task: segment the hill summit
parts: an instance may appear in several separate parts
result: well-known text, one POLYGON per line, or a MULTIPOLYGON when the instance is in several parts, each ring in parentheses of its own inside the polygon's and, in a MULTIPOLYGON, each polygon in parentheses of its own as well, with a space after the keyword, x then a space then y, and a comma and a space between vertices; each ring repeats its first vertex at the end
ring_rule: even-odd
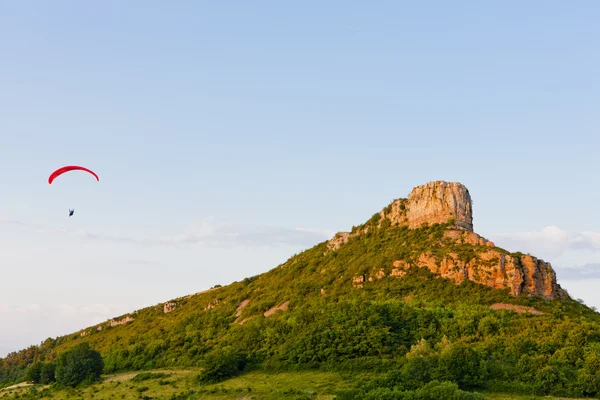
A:
MULTIPOLYGON (((475 257, 466 258, 453 251, 447 253, 429 250, 420 254, 413 263, 402 260, 394 260, 390 276, 402 277, 406 274, 406 270, 413 267, 423 267, 429 269, 432 273, 459 283, 468 280, 497 289, 509 289, 510 293, 515 296, 522 294, 538 295, 548 299, 562 298, 568 295, 557 283, 555 272, 550 264, 531 255, 511 254, 502 249, 497 249, 494 243, 473 232, 472 200, 468 189, 459 182, 434 181, 415 187, 407 198, 398 198, 372 218, 371 222, 377 221, 378 228, 386 221, 393 226, 407 227, 411 230, 434 224, 449 224, 449 228, 444 232, 440 245, 465 244, 475 246, 475 257)), ((351 238, 366 233, 374 227, 372 223, 351 232, 338 232, 328 243, 328 252, 336 251, 351 238)), ((380 269, 372 275, 361 275, 354 278, 355 286, 360 287, 365 280, 379 279, 386 276, 385 269, 380 269)))

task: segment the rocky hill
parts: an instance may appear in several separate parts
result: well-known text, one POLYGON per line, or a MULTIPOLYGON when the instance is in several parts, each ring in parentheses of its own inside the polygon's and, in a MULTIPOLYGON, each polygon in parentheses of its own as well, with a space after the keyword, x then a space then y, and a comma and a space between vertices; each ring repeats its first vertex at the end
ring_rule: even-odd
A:
POLYGON ((9 355, 0 361, 0 385, 22 381, 32 362, 53 363, 59 355, 81 343, 88 343, 103 355, 106 373, 155 368, 200 366, 225 354, 243 357, 254 368, 354 368, 357 364, 394 371, 413 377, 415 369, 430 371, 406 386, 415 387, 432 379, 455 381, 473 388, 492 384, 507 385, 518 392, 525 386, 546 393, 556 389, 565 393, 600 393, 600 370, 600 319, 597 313, 572 299, 559 285, 550 264, 533 256, 506 251, 473 231, 472 200, 463 184, 438 181, 414 188, 407 198, 396 199, 361 225, 318 244, 262 274, 138 310, 9 355), (536 389, 541 371, 551 377, 549 386, 536 389), (458 370, 448 373, 449 364, 458 370))
MULTIPOLYGON (((530 255, 511 255, 500 249, 496 249, 494 244, 473 231, 472 201, 468 189, 460 183, 454 182, 435 181, 414 188, 407 199, 396 199, 379 213, 377 228, 385 221, 389 221, 392 226, 406 227, 414 229, 428 225, 449 223, 451 227, 445 231, 441 243, 446 244, 469 244, 475 246, 486 246, 487 250, 477 252, 476 257, 467 260, 462 258, 455 252, 450 252, 441 256, 431 251, 426 251, 419 255, 414 263, 410 263, 405 260, 394 260, 389 276, 402 277, 407 269, 413 267, 427 268, 433 273, 458 283, 468 280, 498 289, 509 289, 512 295, 528 294, 537 295, 550 299, 566 297, 566 292, 557 284, 555 272, 550 264, 530 255)), ((368 232, 374 225, 370 225, 352 232, 339 232, 328 243, 328 251, 336 251, 351 238, 368 232)), ((381 269, 368 276, 364 275, 355 277, 354 282, 359 284, 365 280, 379 279, 386 276, 386 272, 381 269)))

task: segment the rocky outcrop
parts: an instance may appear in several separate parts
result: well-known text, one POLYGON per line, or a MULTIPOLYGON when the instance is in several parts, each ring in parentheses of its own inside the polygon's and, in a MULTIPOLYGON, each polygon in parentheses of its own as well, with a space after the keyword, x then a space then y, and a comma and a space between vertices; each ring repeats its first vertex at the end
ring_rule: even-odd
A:
POLYGON ((126 316, 126 317, 119 320, 114 319, 109 322, 109 326, 114 327, 120 325, 124 325, 135 320, 130 316, 126 316))
MULTIPOLYGON (((522 294, 531 295, 537 295, 547 299, 564 298, 566 293, 556 282, 556 275, 550 264, 529 255, 518 257, 509 255, 494 249, 480 253, 474 258, 468 261, 463 260, 460 255, 451 252, 441 258, 430 252, 421 253, 414 265, 402 260, 394 260, 389 277, 403 277, 408 269, 413 267, 426 268, 434 274, 458 283, 468 280, 497 289, 508 289, 512 295, 517 296, 522 294)), ((381 279, 385 274, 382 269, 378 269, 367 279, 363 276, 353 277, 353 287, 362 288, 365 280, 381 279)))
POLYGON ((559 287, 556 281, 556 274, 550 264, 530 255, 525 255, 520 258, 520 262, 523 268, 524 287, 523 291, 527 293, 536 293, 548 298, 561 297, 565 297, 566 292, 559 287))
MULTIPOLYGON (((366 233, 371 229, 379 229, 385 221, 394 226, 405 226, 411 229, 417 229, 424 225, 452 223, 444 233, 441 241, 435 245, 436 250, 420 254, 414 266, 427 268, 433 273, 458 283, 468 280, 499 289, 507 289, 515 296, 522 294, 538 295, 550 299, 567 296, 565 291, 557 284, 555 273, 550 264, 529 255, 516 257, 496 248, 494 243, 475 233, 473 229, 472 200, 468 189, 459 182, 434 181, 414 188, 406 199, 396 199, 362 226, 350 232, 339 232, 329 241, 326 253, 337 250, 353 237, 366 233), (477 257, 468 260, 456 253, 438 250, 457 244, 468 244, 477 247, 477 257)), ((369 275, 354 276, 351 284, 357 288, 362 288, 366 282, 380 279, 384 276, 403 277, 412 265, 403 260, 397 260, 392 265, 391 271, 378 270, 369 275)))
POLYGON ((175 310, 177 306, 177 303, 173 302, 168 302, 164 304, 163 309, 163 313, 166 313, 164 314, 171 312, 175 310))
POLYGON ((203 310, 206 311, 215 308, 220 303, 219 299, 215 299, 209 303, 203 310))
POLYGON ((408 198, 406 206, 407 212, 406 216, 409 228, 416 228, 424 224, 445 223, 454 219, 454 224, 458 227, 473 232, 472 201, 469 192, 465 186, 457 182, 434 181, 414 188, 408 198))
POLYGON ((363 287, 363 283, 365 280, 365 276, 363 275, 358 276, 354 277, 352 283, 354 287, 358 288, 362 288, 363 287))
POLYGON ((496 247, 494 243, 486 239, 474 232, 462 230, 448 230, 444 232, 443 237, 457 243, 465 243, 473 245, 485 246, 493 248, 496 247))
MULTIPOLYGON (((393 226, 407 226, 411 229, 419 228, 424 224, 446 223, 452 221, 457 229, 473 232, 472 202, 469 192, 465 186, 457 182, 434 181, 414 188, 407 199, 401 198, 395 200, 380 212, 377 227, 381 226, 382 221, 389 220, 393 226)), ((353 232, 338 232, 328 243, 328 252, 337 250, 352 237, 365 233, 374 227, 368 225, 353 232)))
POLYGON ((329 251, 333 251, 337 250, 344 244, 349 240, 351 234, 348 232, 338 232, 328 243, 328 247, 329 251))

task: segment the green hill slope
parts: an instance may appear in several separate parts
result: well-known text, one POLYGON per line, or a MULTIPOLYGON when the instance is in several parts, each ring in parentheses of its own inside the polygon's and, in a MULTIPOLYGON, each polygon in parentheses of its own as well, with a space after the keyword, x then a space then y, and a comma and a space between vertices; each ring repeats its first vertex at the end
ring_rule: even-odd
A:
MULTIPOLYGON (((212 360, 232 355, 243 357, 248 368, 275 371, 319 368, 354 373, 360 370, 383 373, 377 380, 360 380, 352 393, 368 393, 376 388, 389 391, 414 390, 433 380, 455 382, 464 390, 500 390, 530 393, 578 396, 592 396, 600 393, 600 315, 565 295, 551 298, 528 294, 512 295, 510 289, 496 289, 467 279, 460 282, 444 278, 419 264, 422 254, 433 254, 439 260, 450 254, 460 263, 466 264, 485 275, 490 267, 489 260, 481 258, 491 250, 487 244, 471 244, 446 233, 456 230, 453 220, 415 228, 394 224, 377 214, 355 230, 347 242, 333 249, 327 241, 294 256, 270 271, 235 283, 140 310, 66 336, 48 340, 0 360, 0 384, 8 385, 23 380, 29 365, 36 361, 51 362, 61 353, 84 341, 103 355, 106 373, 173 367, 202 367, 212 360), (398 272, 398 265, 415 265, 398 272)), ((522 255, 494 247, 495 252, 517 259, 522 255)))

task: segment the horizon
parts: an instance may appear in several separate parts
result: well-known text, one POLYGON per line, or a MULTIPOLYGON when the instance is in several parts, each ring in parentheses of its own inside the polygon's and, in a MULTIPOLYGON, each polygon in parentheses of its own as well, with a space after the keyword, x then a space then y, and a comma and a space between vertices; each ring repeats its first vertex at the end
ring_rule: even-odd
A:
POLYGON ((473 198, 473 230, 506 250, 527 252, 552 264, 560 286, 589 306, 600 307, 600 215, 596 212, 600 190, 594 183, 600 163, 597 156, 600 100, 599 3, 583 0, 577 7, 554 1, 538 6, 511 2, 482 5, 472 1, 434 5, 385 2, 375 6, 347 2, 288 4, 262 3, 231 8, 218 4, 139 2, 124 4, 111 0, 100 4, 49 3, 7 3, 0 5, 0 50, 8 56, 0 66, 0 105, 5 112, 0 122, 3 186, 0 213, 0 290, 0 357, 129 312, 268 271, 299 252, 367 220, 396 198, 407 197, 413 187, 437 180, 462 182, 473 198), (63 175, 49 186, 47 179, 53 170, 74 163, 98 172, 99 182, 81 170, 63 175))

